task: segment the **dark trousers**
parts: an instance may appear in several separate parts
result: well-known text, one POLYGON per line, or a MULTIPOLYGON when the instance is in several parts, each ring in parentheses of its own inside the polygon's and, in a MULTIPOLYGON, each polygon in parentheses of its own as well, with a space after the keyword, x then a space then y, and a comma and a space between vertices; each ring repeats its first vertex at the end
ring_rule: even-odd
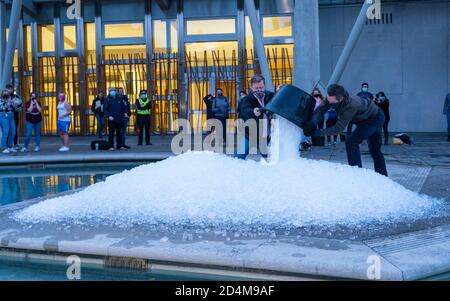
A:
POLYGON ((14 142, 14 146, 16 146, 18 145, 18 141, 19 125, 19 115, 20 113, 18 111, 14 111, 14 120, 16 131, 15 130, 14 142))
POLYGON ((351 123, 351 121, 348 125, 347 129, 347 133, 350 134, 352 133, 353 129, 354 123, 351 123))
POLYGON ((385 122, 383 126, 383 130, 385 141, 385 145, 388 145, 389 141, 389 129, 388 131, 389 120, 385 121, 385 122))
POLYGON ((138 142, 139 146, 143 144, 144 130, 145 130, 145 141, 148 146, 150 143, 150 115, 138 115, 137 118, 137 124, 139 131, 138 142))
POLYGON ((119 149, 124 146, 123 145, 122 134, 123 121, 114 121, 108 120, 109 136, 109 143, 110 147, 114 147, 114 135, 116 135, 117 143, 117 149, 119 149))
POLYGON ((362 168, 361 156, 359 146, 364 140, 368 141, 369 150, 374 162, 375 171, 380 174, 388 176, 384 156, 381 151, 382 141, 382 137, 381 130, 384 124, 384 114, 380 109, 376 117, 358 124, 354 132, 347 137, 346 142, 346 147, 348 162, 350 166, 357 166, 362 168))

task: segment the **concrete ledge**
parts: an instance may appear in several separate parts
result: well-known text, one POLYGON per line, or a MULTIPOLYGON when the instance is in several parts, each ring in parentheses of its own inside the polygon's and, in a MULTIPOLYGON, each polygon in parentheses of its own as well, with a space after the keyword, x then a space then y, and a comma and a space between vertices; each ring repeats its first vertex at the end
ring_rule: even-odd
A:
POLYGON ((381 280, 389 281, 418 280, 450 271, 450 225, 427 230, 362 242, 311 237, 280 237, 276 239, 232 239, 228 238, 210 239, 200 238, 192 231, 195 238, 191 240, 184 240, 175 237, 169 238, 165 234, 135 228, 121 231, 96 225, 89 225, 69 231, 62 230, 63 225, 36 225, 31 228, 11 220, 10 214, 40 200, 2 207, 0 211, 0 247, 7 250, 19 249, 31 252, 36 251, 50 252, 56 255, 63 254, 106 257, 111 256, 147 259, 153 261, 185 266, 204 267, 215 269, 224 268, 234 270, 280 274, 302 278, 325 279, 331 278, 369 280, 367 274, 372 262, 367 260, 372 256, 377 256, 380 261, 381 280))
POLYGON ((129 153, 123 152, 95 152, 91 153, 72 153, 64 154, 42 155, 16 156, 0 156, 0 165, 19 165, 28 164, 51 163, 75 163, 98 162, 136 161, 158 161, 166 159, 174 155, 172 153, 168 152, 129 153))

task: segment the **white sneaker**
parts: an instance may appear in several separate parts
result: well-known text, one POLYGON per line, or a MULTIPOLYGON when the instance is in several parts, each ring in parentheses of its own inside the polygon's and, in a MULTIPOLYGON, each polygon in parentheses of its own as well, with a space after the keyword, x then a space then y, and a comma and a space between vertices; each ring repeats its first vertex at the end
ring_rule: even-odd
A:
POLYGON ((68 147, 63 146, 58 150, 61 152, 66 152, 70 151, 70 148, 68 147))
POLYGON ((22 147, 20 151, 24 153, 24 152, 28 152, 28 149, 25 147, 23 147, 23 149, 22 147))
POLYGON ((9 151, 13 153, 17 153, 17 150, 13 147, 14 148, 10 148, 9 151))
POLYGON ((4 149, 2 153, 5 154, 10 154, 10 150, 9 149, 5 149, 5 151, 4 149))
POLYGON ((40 147, 38 146, 36 146, 34 150, 35 152, 39 152, 40 151, 40 147))
POLYGON ((21 148, 19 145, 15 145, 17 146, 14 146, 14 149, 18 151, 22 149, 21 148))

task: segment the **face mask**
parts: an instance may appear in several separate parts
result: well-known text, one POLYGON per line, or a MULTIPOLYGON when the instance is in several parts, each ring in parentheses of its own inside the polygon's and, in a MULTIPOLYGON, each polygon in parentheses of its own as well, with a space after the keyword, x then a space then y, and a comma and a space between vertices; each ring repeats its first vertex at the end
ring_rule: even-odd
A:
POLYGON ((219 92, 218 95, 219 96, 223 96, 223 93, 219 92))
POLYGON ((362 88, 363 93, 364 92, 368 92, 368 88, 362 88))
POLYGON ((147 99, 147 94, 142 94, 141 97, 143 99, 147 99))
POLYGON ((62 96, 59 96, 59 98, 60 102, 64 102, 66 98, 63 94, 62 96))
POLYGON ((116 91, 111 91, 110 94, 113 98, 114 97, 116 96, 116 91))
POLYGON ((261 99, 265 97, 265 91, 253 91, 254 96, 258 98, 259 99, 261 99))

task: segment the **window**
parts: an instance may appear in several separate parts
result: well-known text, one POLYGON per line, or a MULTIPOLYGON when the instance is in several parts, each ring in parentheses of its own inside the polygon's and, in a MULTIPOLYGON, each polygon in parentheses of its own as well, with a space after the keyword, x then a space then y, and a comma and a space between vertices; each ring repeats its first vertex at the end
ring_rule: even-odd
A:
POLYGON ((64 50, 74 50, 77 48, 76 37, 76 27, 75 25, 72 25, 68 26, 64 26, 63 29, 64 46, 64 50))
POLYGON ((86 23, 85 26, 85 30, 86 54, 87 64, 90 64, 95 65, 96 61, 96 38, 95 27, 95 23, 86 23))
POLYGON ((125 24, 105 24, 104 27, 104 32, 105 38, 117 38, 138 37, 143 37, 144 35, 144 27, 143 23, 127 23, 125 24))
POLYGON ((264 37, 288 37, 292 36, 292 16, 280 16, 278 17, 263 17, 263 25, 264 37))
POLYGON ((166 51, 167 47, 167 26, 165 21, 157 20, 158 21, 154 21, 153 26, 154 26, 153 31, 154 29, 153 45, 155 53, 156 52, 162 52, 166 51))
POLYGON ((54 25, 39 25, 38 28, 38 51, 41 52, 51 52, 55 51, 54 30, 54 25))
POLYGON ((187 21, 187 34, 190 35, 219 34, 232 34, 236 33, 236 24, 235 19, 216 19, 212 20, 191 20, 187 21))
POLYGON ((153 42, 154 52, 158 53, 159 52, 165 52, 169 50, 169 48, 171 52, 178 52, 178 39, 177 26, 177 22, 172 20, 157 20, 153 22, 154 29, 154 33, 153 42))

